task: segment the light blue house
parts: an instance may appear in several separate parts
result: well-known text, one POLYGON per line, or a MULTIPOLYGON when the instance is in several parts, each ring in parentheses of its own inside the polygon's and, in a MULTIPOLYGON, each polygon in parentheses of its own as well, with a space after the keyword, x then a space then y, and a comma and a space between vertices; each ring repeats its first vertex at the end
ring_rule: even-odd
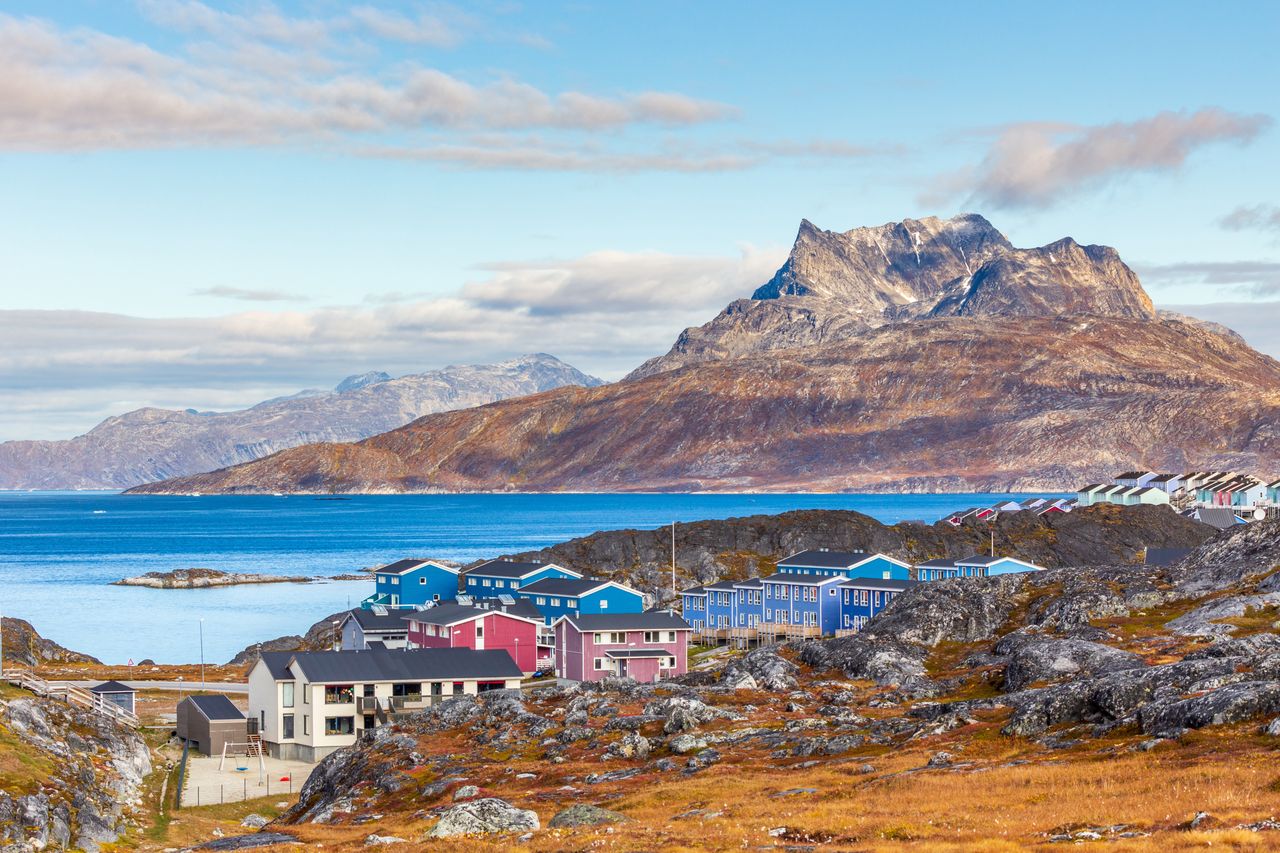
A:
POLYGON ((546 624, 550 625, 563 616, 575 616, 581 614, 614 613, 629 614, 644 612, 645 607, 643 593, 613 581, 596 578, 578 578, 549 577, 524 584, 514 591, 515 596, 532 601, 544 615, 546 624))
POLYGON ((839 610, 839 628, 845 630, 860 630, 876 615, 902 592, 916 583, 912 581, 877 579, 872 578, 857 578, 843 581, 838 588, 839 610))
POLYGON ((826 549, 810 549, 792 555, 780 561, 777 566, 777 574, 809 574, 833 577, 858 577, 907 580, 910 576, 910 564, 890 556, 878 553, 834 551, 826 549))
POLYGON ((734 626, 741 628, 756 628, 762 620, 763 610, 763 589, 764 581, 760 578, 754 578, 746 580, 734 582, 733 586, 735 597, 736 612, 734 616, 734 626))
POLYGON ((811 629, 805 633, 833 634, 839 622, 839 602, 836 588, 848 578, 841 575, 832 575, 788 573, 771 575, 763 579, 763 590, 761 624, 771 626, 774 631, 786 633, 791 625, 811 629))
POLYGON ((1280 505, 1280 479, 1267 485, 1267 499, 1274 505, 1280 505))
POLYGON ((704 586, 696 586, 691 588, 681 591, 682 609, 682 616, 695 632, 699 632, 707 627, 707 604, 708 592, 704 586))
POLYGON ((1043 567, 1011 557, 974 555, 970 557, 954 561, 960 577, 984 577, 1032 571, 1044 571, 1043 567))
POLYGON ((706 594, 706 629, 719 629, 732 627, 737 624, 737 592, 732 581, 720 581, 712 584, 705 585, 704 589, 706 594))
POLYGON ((464 592, 474 597, 487 598, 513 594, 524 586, 548 578, 581 579, 581 574, 552 563, 545 563, 537 561, 523 562, 499 559, 485 562, 466 571, 465 575, 464 592))
POLYGON ((366 609, 376 606, 391 608, 411 608, 433 602, 454 599, 458 592, 459 570, 432 560, 404 559, 375 569, 375 593, 363 600, 361 606, 366 609))
POLYGON ((959 576, 959 571, 953 558, 936 558, 918 564, 916 568, 917 580, 924 582, 950 579, 959 576))

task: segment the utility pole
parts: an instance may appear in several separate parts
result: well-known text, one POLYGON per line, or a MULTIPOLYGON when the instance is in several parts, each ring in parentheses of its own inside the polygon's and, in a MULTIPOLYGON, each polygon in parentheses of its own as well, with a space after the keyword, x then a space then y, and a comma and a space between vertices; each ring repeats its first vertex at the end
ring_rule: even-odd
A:
POLYGON ((204 618, 199 618, 199 633, 200 655, 201 691, 203 692, 206 688, 203 637, 203 626, 204 618))
POLYGON ((3 677, 4 668, 3 653, 4 655, 3 636, 3 615, 0 611, 0 678, 3 677))

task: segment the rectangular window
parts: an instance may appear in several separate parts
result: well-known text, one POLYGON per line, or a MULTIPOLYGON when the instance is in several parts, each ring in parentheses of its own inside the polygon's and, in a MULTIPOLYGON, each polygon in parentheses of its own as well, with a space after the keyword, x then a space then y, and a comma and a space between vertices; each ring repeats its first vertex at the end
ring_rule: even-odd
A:
POLYGON ((609 601, 602 599, 599 606, 602 611, 607 610, 609 601))
POLYGON ((484 635, 484 631, 483 624, 477 622, 475 626, 475 637, 478 639, 483 639, 484 635))
POLYGON ((490 579, 486 578, 485 580, 484 578, 482 583, 484 587, 489 587, 492 585, 492 581, 490 579))
POLYGON ((576 600, 570 598, 567 602, 567 607, 571 609, 576 609, 578 605, 576 600))
POLYGON ((472 586, 476 585, 476 579, 474 578, 468 578, 467 581, 468 586, 472 586))
POLYGON ((389 582, 393 585, 399 585, 399 578, 397 577, 392 577, 389 582))
POLYGON ((426 579, 424 575, 423 577, 419 577, 419 584, 421 585, 425 585, 426 583, 426 579))
POLYGON ((562 604, 560 598, 556 597, 551 597, 550 602, 551 606, 558 607, 562 604))
POLYGON ((593 666, 596 671, 602 671, 606 669, 605 659, 597 656, 594 660, 593 666))
POLYGON ((287 714, 282 717, 282 739, 289 740, 295 738, 295 719, 293 714, 287 714))
POLYGON ((499 588, 503 588, 505 585, 505 581, 504 581, 500 579, 495 582, 495 587, 499 588))
POLYGON ((303 732, 304 736, 310 736, 309 715, 303 715, 303 732))
POLYGON ((288 708, 294 707, 295 701, 295 684, 291 682, 286 682, 281 685, 282 691, 282 703, 283 707, 288 708))
POLYGON ((545 605, 546 601, 545 597, 541 596, 535 596, 535 603, 538 605, 545 605))
POLYGON ((325 685, 325 704, 348 704, 354 702, 354 690, 353 685, 325 685))
POLYGON ((345 716, 341 717, 329 717, 325 718, 325 735, 329 736, 354 734, 354 717, 350 716, 345 716))

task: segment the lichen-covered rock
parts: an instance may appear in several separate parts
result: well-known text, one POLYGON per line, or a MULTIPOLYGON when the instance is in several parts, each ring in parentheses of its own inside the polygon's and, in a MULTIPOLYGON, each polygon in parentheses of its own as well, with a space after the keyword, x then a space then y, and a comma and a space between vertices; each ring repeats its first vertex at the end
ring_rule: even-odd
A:
POLYGON ((1145 663, 1138 655, 1098 643, 1076 639, 1064 639, 1019 633, 1014 633, 1002 638, 995 646, 995 654, 1008 656, 1005 673, 1005 689, 1009 691, 1020 690, 1035 682, 1060 680, 1142 667, 1145 663))
POLYGON ((548 823, 548 828, 567 828, 598 825, 623 822, 629 819, 624 815, 615 811, 588 804, 575 804, 556 814, 548 823))
POLYGON ((1181 699, 1171 697, 1152 702, 1141 709, 1138 714, 1144 733, 1165 737, 1176 736, 1184 730, 1201 728, 1210 725, 1225 725, 1243 721, 1262 715, 1280 713, 1280 682, 1268 681, 1255 681, 1231 684, 1202 695, 1181 699))
POLYGON ((520 809, 505 801, 497 798, 485 798, 455 805, 441 812, 440 821, 426 834, 430 839, 465 835, 498 833, 536 830, 541 827, 536 811, 520 809))

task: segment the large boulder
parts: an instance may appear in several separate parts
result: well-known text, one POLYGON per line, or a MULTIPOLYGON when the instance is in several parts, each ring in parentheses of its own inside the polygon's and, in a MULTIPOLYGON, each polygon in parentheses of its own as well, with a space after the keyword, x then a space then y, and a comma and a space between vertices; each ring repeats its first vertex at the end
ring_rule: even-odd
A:
POLYGON ((1146 665, 1138 655, 1086 640, 1045 637, 1032 634, 1014 633, 1002 638, 995 646, 995 654, 1008 656, 1005 673, 1005 690, 1010 691, 1021 690, 1036 682, 1048 682, 1137 668, 1146 665))
POLYGON ((1230 684, 1202 695, 1181 699, 1172 697, 1151 703, 1138 711, 1143 733, 1165 737, 1176 736, 1186 729, 1196 729, 1211 725, 1225 725, 1240 722, 1263 715, 1270 715, 1280 711, 1280 681, 1254 681, 1230 684))
POLYGON ((503 800, 496 798, 485 798, 462 803, 443 810, 438 823, 427 833, 427 837, 437 838, 467 835, 512 832, 522 832, 540 829, 538 814, 531 810, 520 809, 503 800))
POLYGON ((617 823, 627 820, 626 816, 618 812, 588 804, 575 804, 556 814, 548 823, 548 828, 567 828, 617 823))

